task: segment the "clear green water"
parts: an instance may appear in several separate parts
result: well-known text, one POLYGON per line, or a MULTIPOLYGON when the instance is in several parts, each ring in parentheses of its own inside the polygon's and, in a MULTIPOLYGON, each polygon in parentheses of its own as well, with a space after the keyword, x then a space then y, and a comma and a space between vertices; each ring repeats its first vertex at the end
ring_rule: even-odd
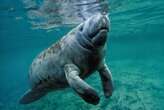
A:
POLYGON ((46 48, 70 30, 70 28, 62 27, 51 31, 39 30, 32 30, 30 25, 27 21, 24 9, 20 0, 15 1, 9 0, 2 0, 0 6, 0 110, 164 110, 164 34, 164 1, 162 0, 123 0, 122 1, 116 0, 111 0, 111 14, 110 14, 112 30, 109 34, 107 55, 106 56, 108 65, 110 66, 113 75, 115 90, 113 96, 109 99, 104 98, 102 89, 100 79, 97 73, 85 80, 90 84, 96 88, 99 93, 102 101, 96 106, 91 105, 86 103, 82 100, 70 89, 66 89, 62 91, 52 92, 40 100, 32 104, 24 106, 18 104, 19 98, 29 86, 27 77, 29 66, 36 55, 44 49, 46 48))

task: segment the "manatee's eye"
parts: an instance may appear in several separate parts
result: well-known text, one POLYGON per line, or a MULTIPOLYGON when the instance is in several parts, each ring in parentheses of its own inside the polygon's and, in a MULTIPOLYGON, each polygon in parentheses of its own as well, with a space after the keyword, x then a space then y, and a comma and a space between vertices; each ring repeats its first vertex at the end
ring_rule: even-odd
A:
POLYGON ((83 29, 84 25, 81 25, 79 30, 82 31, 83 31, 83 29))

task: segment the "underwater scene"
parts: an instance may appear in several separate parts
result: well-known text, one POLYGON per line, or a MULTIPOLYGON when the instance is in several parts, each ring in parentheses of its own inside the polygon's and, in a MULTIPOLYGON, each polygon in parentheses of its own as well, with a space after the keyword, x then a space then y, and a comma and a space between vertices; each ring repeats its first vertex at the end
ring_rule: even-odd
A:
POLYGON ((164 0, 1 0, 0 7, 0 110, 164 110, 164 0), (103 11, 107 13, 110 20, 110 31, 108 32, 106 56, 106 62, 112 74, 114 88, 113 95, 109 98, 105 98, 102 85, 101 79, 97 71, 85 79, 88 84, 95 88, 100 98, 100 102, 96 105, 88 104, 81 98, 69 87, 62 90, 49 92, 47 95, 32 103, 24 105, 19 103, 20 98, 30 87, 29 77, 28 75, 30 66, 36 56, 45 49, 60 39, 78 25, 86 20, 93 15, 94 15, 103 11))

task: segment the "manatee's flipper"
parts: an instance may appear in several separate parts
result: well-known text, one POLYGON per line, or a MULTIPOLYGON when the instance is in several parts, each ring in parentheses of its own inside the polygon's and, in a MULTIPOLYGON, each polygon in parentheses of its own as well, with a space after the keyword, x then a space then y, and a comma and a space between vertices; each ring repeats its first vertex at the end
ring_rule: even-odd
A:
POLYGON ((28 104, 33 102, 39 99, 43 96, 46 95, 47 92, 44 90, 31 90, 31 89, 27 91, 23 96, 23 98, 22 96, 19 102, 21 104, 28 104))
POLYGON ((112 96, 113 88, 112 76, 110 71, 106 64, 103 64, 98 71, 99 71, 100 76, 102 81, 102 84, 104 92, 105 97, 107 98, 111 96, 112 96))
POLYGON ((98 104, 100 99, 96 91, 90 86, 79 77, 80 71, 78 67, 76 65, 72 64, 67 64, 64 69, 65 71, 66 77, 70 86, 77 92, 77 94, 87 102, 91 104, 97 105, 98 104))

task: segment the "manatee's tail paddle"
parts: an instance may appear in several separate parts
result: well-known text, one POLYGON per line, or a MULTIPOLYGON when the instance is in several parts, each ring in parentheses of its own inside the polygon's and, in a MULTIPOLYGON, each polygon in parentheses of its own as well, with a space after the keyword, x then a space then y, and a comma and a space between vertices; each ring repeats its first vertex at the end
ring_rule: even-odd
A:
POLYGON ((33 102, 39 99, 43 96, 46 95, 47 92, 43 90, 44 91, 40 90, 41 91, 35 90, 31 90, 31 89, 25 92, 25 93, 21 98, 19 102, 21 104, 28 104, 33 102))

